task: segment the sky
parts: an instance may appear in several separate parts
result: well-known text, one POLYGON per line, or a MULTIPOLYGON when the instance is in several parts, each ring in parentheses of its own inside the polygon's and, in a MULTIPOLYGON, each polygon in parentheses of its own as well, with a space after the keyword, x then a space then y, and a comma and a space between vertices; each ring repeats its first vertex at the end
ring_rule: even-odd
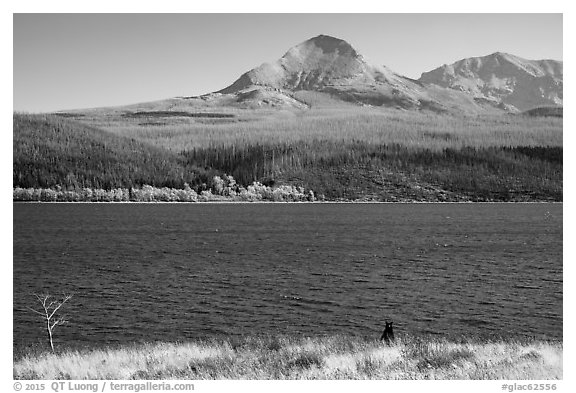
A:
POLYGON ((243 73, 263 63, 276 61, 291 47, 320 34, 330 35, 346 40, 370 63, 384 65, 402 75, 417 79, 422 73, 467 57, 482 56, 498 51, 510 53, 528 59, 546 59, 563 60, 562 14, 285 14, 17 14, 13 15, 13 111, 38 112, 130 104, 181 96, 201 95, 221 89, 231 84, 243 73))

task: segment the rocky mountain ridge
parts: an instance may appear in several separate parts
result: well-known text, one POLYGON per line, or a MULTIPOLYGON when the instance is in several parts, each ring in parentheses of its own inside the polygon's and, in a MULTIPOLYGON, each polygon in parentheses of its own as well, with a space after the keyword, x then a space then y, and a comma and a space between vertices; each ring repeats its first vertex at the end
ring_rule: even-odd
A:
MULTIPOLYGON (((447 91, 433 87, 429 88, 418 82, 395 73, 387 67, 370 64, 346 41, 325 35, 320 35, 293 47, 280 59, 272 63, 265 63, 245 73, 231 85, 215 93, 225 95, 237 95, 241 100, 248 95, 259 96, 274 93, 276 101, 295 105, 282 96, 294 97, 294 92, 305 91, 321 92, 343 101, 360 105, 383 106, 407 109, 432 109, 438 111, 446 111, 463 105, 478 106, 461 92, 447 91)), ((266 102, 260 100, 259 104, 274 102, 269 97, 266 102)))
POLYGON ((427 84, 431 84, 464 92, 472 96, 477 100, 485 100, 501 106, 510 111, 524 111, 540 107, 563 105, 563 62, 552 60, 527 60, 507 53, 497 52, 487 56, 463 59, 452 64, 442 66, 431 71, 423 73, 419 81, 427 84))
POLYGON ((370 64, 346 41, 326 35, 320 35, 292 47, 277 61, 263 64, 241 75, 233 84, 211 95, 206 95, 203 99, 210 99, 234 96, 233 101, 244 104, 277 106, 304 107, 310 105, 296 97, 295 92, 310 91, 324 93, 340 100, 355 104, 443 112, 463 111, 468 112, 502 111, 517 112, 544 106, 561 106, 563 102, 563 71, 562 62, 551 60, 530 61, 511 55, 499 52, 484 57, 464 59, 422 74, 420 80, 414 80, 398 74, 384 66, 370 64))

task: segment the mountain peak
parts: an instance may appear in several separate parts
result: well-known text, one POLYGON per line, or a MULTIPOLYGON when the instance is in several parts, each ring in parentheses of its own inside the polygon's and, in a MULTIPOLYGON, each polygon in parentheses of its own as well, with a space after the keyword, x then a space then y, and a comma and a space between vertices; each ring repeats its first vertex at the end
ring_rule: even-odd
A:
POLYGON ((486 56, 482 57, 485 59, 495 59, 498 61, 507 61, 516 62, 519 60, 524 60, 516 56, 512 55, 508 53, 498 51, 486 56))
POLYGON ((329 35, 320 34, 320 35, 311 38, 303 42, 316 42, 314 43, 330 42, 338 44, 341 43, 346 43, 346 41, 329 35))
POLYGON ((509 53, 497 51, 488 56, 489 57, 509 57, 513 55, 507 54, 509 53))
POLYGON ((351 78, 365 73, 369 67, 355 49, 348 43, 341 39, 326 35, 318 35, 293 47, 280 59, 272 63, 265 63, 243 74, 235 83, 218 93, 233 93, 244 89, 252 85, 266 86, 277 89, 296 90, 317 90, 347 78, 351 78))
POLYGON ((358 57, 359 55, 349 43, 344 40, 327 35, 321 34, 306 41, 297 46, 312 44, 321 49, 325 53, 332 53, 337 52, 341 55, 349 55, 353 57, 358 57))

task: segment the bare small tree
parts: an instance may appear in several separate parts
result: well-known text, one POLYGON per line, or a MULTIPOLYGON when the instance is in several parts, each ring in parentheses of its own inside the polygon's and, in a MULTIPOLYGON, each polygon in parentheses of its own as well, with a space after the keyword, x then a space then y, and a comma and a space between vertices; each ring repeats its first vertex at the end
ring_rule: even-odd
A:
POLYGON ((65 318, 57 314, 60 309, 66 302, 72 298, 72 295, 63 295, 61 300, 56 298, 51 295, 47 294, 40 295, 34 294, 37 299, 42 306, 42 310, 37 310, 27 306, 29 310, 41 316, 46 324, 47 332, 48 332, 50 347, 54 353, 53 336, 53 332, 56 326, 64 324, 68 322, 65 318))

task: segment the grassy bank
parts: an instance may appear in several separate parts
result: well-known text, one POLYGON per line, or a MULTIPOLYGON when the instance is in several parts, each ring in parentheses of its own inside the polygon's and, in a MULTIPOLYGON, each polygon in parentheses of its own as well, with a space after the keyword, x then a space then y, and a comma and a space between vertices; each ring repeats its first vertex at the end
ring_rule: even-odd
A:
POLYGON ((536 379, 563 379, 563 344, 558 342, 498 340, 492 341, 469 339, 460 340, 414 337, 400 337, 394 345, 388 346, 378 341, 356 337, 331 336, 314 338, 292 337, 249 337, 179 343, 160 343, 130 346, 117 349, 102 349, 26 355, 14 361, 14 379, 21 379, 536 379))

